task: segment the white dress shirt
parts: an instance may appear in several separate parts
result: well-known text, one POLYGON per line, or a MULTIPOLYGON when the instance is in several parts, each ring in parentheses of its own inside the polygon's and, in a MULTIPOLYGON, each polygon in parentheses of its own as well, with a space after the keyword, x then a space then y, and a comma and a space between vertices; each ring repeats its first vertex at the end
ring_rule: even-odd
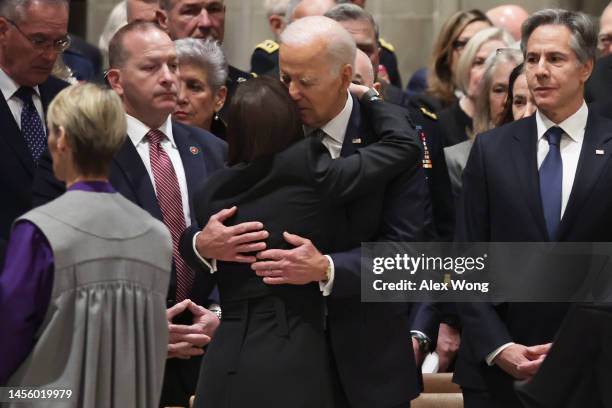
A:
MULTIPOLYGON (((23 103, 22 100, 14 95, 21 86, 12 79, 0 68, 0 89, 5 100, 20 130, 21 130, 21 115, 23 107, 23 103)), ((32 96, 33 102, 43 124, 44 131, 46 132, 43 107, 42 104, 39 87, 35 86, 33 88, 35 92, 32 96)))
MULTIPOLYGON (((173 137, 170 115, 163 125, 157 129, 168 137, 160 144, 169 157, 173 165, 179 186, 186 226, 191 225, 189 199, 185 172, 179 152, 173 137)), ((126 114, 127 120, 127 130, 128 136, 135 147, 145 166, 155 190, 156 190, 154 175, 151 167, 149 150, 150 146, 149 140, 145 136, 151 129, 139 120, 131 116, 126 114)))
MULTIPOLYGON (((537 164, 539 169, 549 151, 549 144, 544 135, 548 129, 554 126, 560 127, 563 131, 560 143, 560 152, 562 160, 562 196, 561 219, 563 216, 572 190, 584 137, 588 114, 588 108, 584 100, 582 106, 572 115, 559 124, 556 124, 545 116, 540 110, 536 111, 537 136, 538 140, 537 151, 537 164)), ((491 366, 495 357, 505 349, 516 343, 510 342, 503 345, 488 355, 486 359, 487 364, 491 366)))

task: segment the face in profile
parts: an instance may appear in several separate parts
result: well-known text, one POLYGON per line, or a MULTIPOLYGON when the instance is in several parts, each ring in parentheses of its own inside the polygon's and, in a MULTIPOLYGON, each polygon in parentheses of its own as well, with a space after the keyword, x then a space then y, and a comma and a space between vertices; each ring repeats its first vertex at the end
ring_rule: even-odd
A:
POLYGON ((319 38, 306 45, 295 45, 281 44, 279 57, 281 80, 288 88, 291 97, 298 107, 302 121, 307 125, 314 128, 321 127, 335 117, 342 109, 346 101, 348 87, 352 79, 352 67, 349 65, 335 69, 331 66, 325 41, 319 38))
POLYGON ((533 115, 536 109, 536 106, 532 95, 528 87, 526 76, 523 72, 516 79, 513 86, 513 93, 512 108, 513 120, 518 120, 533 115))
POLYGON ((563 120, 578 110, 583 100, 583 93, 584 85, 592 70, 593 62, 589 61, 584 64, 579 62, 575 53, 570 45, 571 33, 567 27, 560 25, 544 25, 535 29, 527 41, 525 65, 525 70, 528 84, 538 108, 552 121, 563 120))
POLYGON ((180 81, 180 89, 177 106, 174 112, 173 117, 180 122, 189 125, 203 128, 209 130, 214 116, 223 106, 227 90, 224 86, 220 89, 216 91, 211 87, 208 78, 207 72, 201 68, 192 64, 181 64, 179 77, 180 81))
POLYGON ((160 20, 160 26, 165 27, 173 40, 191 37, 191 38, 212 39, 222 43, 224 38, 225 10, 224 0, 172 0, 172 7, 164 12, 160 20))
POLYGON ((36 86, 46 81, 49 76, 58 57, 68 44, 67 30, 68 20, 68 8, 60 3, 30 2, 24 11, 25 18, 14 21, 0 16, 0 65, 7 74, 20 85, 29 86, 36 86))

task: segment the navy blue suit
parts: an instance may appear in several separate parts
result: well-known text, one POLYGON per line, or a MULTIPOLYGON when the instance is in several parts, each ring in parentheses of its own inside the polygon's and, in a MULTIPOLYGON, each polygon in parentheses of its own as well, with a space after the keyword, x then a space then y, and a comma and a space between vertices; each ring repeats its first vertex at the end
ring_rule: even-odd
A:
MULTIPOLYGON (((537 160, 537 129, 535 115, 479 135, 476 139, 463 175, 463 195, 458 214, 457 239, 461 241, 478 242, 549 242, 541 201, 537 160)), ((511 341, 528 346, 551 342, 561 324, 569 305, 554 303, 543 304, 508 303, 496 305, 481 303, 477 304, 458 304, 463 326, 462 342, 456 366, 454 380, 463 387, 474 390, 487 390, 497 402, 508 402, 515 406, 518 402, 512 388, 512 378, 496 366, 487 367, 485 357, 502 345, 511 341)), ((609 190, 612 183, 612 121, 598 116, 592 110, 588 116, 583 143, 572 191, 559 227, 558 242, 609 242, 612 238, 612 195, 609 190), (596 154, 596 150, 603 150, 605 154, 596 154)))
MULTIPOLYGON (((212 172, 224 166, 228 147, 225 142, 203 130, 173 122, 172 127, 174 139, 180 154, 186 177, 192 222, 196 229, 192 197, 200 183, 204 181, 212 172)), ((147 211, 154 217, 162 222, 162 215, 151 179, 138 153, 131 140, 127 139, 114 158, 111 166, 110 181, 114 188, 128 199, 147 211)), ((163 405, 187 405, 188 397, 194 393, 199 369, 200 357, 187 360, 172 359, 167 361, 162 399, 163 405)), ((47 150, 42 156, 34 182, 33 193, 33 202, 36 207, 52 200, 62 194, 65 189, 64 185, 53 177, 51 159, 47 150)), ((207 304, 209 295, 214 285, 211 275, 197 272, 190 299, 199 304, 207 304)), ((176 274, 173 266, 168 297, 168 307, 174 303, 176 286, 176 274)), ((176 323, 191 324, 191 316, 182 316, 176 323)))
MULTIPOLYGON (((36 166, 17 123, 14 118, 5 99, 0 97, 0 189, 4 197, 0 202, 0 261, 2 261, 11 226, 15 219, 32 208, 31 189, 36 166)), ((39 90, 44 111, 46 111, 51 101, 68 83, 50 76, 43 84, 39 85, 39 90)))
MULTIPOLYGON (((420 375, 416 367, 411 343, 410 324, 410 303, 361 303, 360 268, 360 248, 346 252, 330 254, 335 265, 335 280, 331 295, 327 299, 329 340, 339 382, 351 407, 386 407, 407 406, 409 401, 417 397, 421 390, 420 375)), ((418 167, 401 175, 386 185, 381 185, 378 191, 366 197, 347 210, 351 228, 358 236, 356 241, 420 241, 422 237, 426 215, 427 186, 422 167, 418 167)), ((345 156, 352 154, 360 147, 373 141, 373 134, 355 99, 341 154, 345 156)))

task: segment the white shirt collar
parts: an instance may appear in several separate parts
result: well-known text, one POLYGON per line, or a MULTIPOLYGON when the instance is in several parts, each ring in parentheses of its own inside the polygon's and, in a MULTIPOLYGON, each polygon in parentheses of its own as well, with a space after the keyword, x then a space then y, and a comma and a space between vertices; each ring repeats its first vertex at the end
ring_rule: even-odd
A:
MULTIPOLYGON (((16 82, 4 72, 4 70, 0 68, 0 89, 3 95, 5 100, 7 101, 13 97, 15 93, 21 86, 16 82)), ((36 96, 40 97, 40 92, 38 86, 34 86, 33 88, 35 92, 36 96)))
POLYGON ((561 128, 574 142, 582 142, 584 135, 584 130, 586 126, 588 115, 588 108, 584 100, 583 103, 579 109, 572 115, 559 124, 556 124, 548 118, 539 110, 537 110, 536 115, 537 132, 539 141, 543 138, 545 133, 550 127, 557 126, 561 128))
MULTIPOLYGON (((146 125, 139 120, 128 114, 126 114, 127 122, 127 130, 128 136, 134 145, 137 146, 145 141, 145 137, 151 129, 146 125)), ((171 117, 169 115, 165 122, 157 129, 165 134, 171 144, 173 148, 177 148, 173 137, 172 128, 171 117)))
POLYGON ((352 111, 353 105, 353 100, 351 95, 347 92, 347 100, 344 107, 340 113, 321 128, 329 137, 333 139, 341 145, 343 144, 346 132, 352 111))

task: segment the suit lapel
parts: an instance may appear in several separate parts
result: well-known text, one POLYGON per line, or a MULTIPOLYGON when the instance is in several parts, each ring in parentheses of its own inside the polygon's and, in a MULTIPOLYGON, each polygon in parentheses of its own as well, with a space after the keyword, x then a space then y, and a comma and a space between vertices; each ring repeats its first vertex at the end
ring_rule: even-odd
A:
POLYGON ((535 223, 543 237, 548 237, 540 196, 539 179, 537 164, 537 128, 535 114, 529 118, 523 121, 521 128, 517 129, 513 134, 514 142, 512 146, 512 158, 514 163, 518 181, 524 198, 534 218, 535 223))
POLYGON ((6 100, 2 97, 0 97, 0 120, 2 130, 0 133, 0 137, 4 139, 11 148, 29 174, 33 175, 35 168, 35 164, 25 141, 6 100))
POLYGON ((366 125, 362 119, 361 111, 359 101, 351 95, 353 99, 353 106, 347 128, 341 151, 341 157, 348 156, 356 152, 357 148, 367 145, 369 142, 369 133, 367 130, 366 125))
POLYGON ((163 220, 162 213, 157 200, 152 182, 139 154, 128 136, 122 147, 113 159, 115 164, 119 167, 127 180, 129 186, 130 185, 137 200, 137 204, 148 212, 154 217, 161 221, 163 220))
POLYGON ((610 157, 610 149, 612 149, 612 144, 609 143, 612 138, 612 130, 603 126, 602 122, 595 114, 589 113, 576 174, 567 206, 561 221, 559 229, 559 238, 562 239, 564 235, 573 224, 584 206, 584 203, 590 194, 600 176, 602 171, 608 162, 610 157), (596 154, 596 150, 602 150, 605 154, 596 154))
POLYGON ((207 173, 202 156, 206 153, 202 151, 202 146, 194 141, 190 136, 188 129, 180 127, 173 123, 173 133, 174 139, 181 157, 184 169, 188 191, 189 204, 192 223, 195 223, 195 217, 192 198, 198 186, 207 176, 207 173))

